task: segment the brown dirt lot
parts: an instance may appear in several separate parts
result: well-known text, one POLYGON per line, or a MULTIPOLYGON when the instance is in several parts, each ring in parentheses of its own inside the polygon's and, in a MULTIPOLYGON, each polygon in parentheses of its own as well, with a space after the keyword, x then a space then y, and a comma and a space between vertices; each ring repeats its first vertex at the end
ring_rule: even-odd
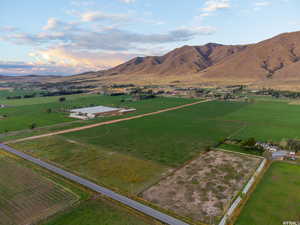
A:
POLYGON ((40 220, 49 216, 67 207, 76 201, 79 198, 74 194, 37 173, 30 169, 20 164, 15 160, 0 153, 0 225, 24 225, 33 224, 40 220))
POLYGON ((210 224, 215 223, 219 220, 226 210, 230 205, 231 201, 242 188, 245 183, 254 172, 261 160, 258 158, 245 156, 238 154, 219 151, 211 151, 202 155, 157 184, 144 191, 142 195, 146 199, 159 206, 166 209, 171 210, 180 215, 189 217, 193 220, 210 224))

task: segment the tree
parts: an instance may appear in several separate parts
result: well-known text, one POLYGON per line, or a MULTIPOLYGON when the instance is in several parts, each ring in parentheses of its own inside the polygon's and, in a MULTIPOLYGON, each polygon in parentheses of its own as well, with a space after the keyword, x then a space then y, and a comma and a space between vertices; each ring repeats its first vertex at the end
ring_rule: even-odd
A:
POLYGON ((244 140, 241 144, 241 146, 246 147, 250 147, 251 148, 255 146, 256 142, 255 138, 251 137, 253 138, 250 138, 246 140, 244 140))
POLYGON ((65 97, 60 97, 59 100, 59 102, 63 102, 67 100, 66 99, 65 97))
POLYGON ((32 130, 36 128, 37 124, 36 126, 36 123, 32 123, 31 125, 30 123, 30 127, 29 125, 30 129, 32 129, 32 130))

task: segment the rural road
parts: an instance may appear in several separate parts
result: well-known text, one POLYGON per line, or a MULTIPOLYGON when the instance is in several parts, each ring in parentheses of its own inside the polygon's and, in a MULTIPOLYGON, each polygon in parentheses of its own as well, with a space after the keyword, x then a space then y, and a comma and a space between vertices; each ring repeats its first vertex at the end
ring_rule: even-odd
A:
POLYGON ((38 159, 26 154, 12 148, 4 144, 0 144, 0 148, 10 153, 20 157, 42 167, 75 182, 92 190, 105 196, 117 201, 138 211, 142 213, 158 220, 164 223, 171 225, 189 225, 182 221, 161 212, 157 210, 151 208, 134 200, 130 199, 126 197, 94 183, 86 179, 80 177, 64 170, 38 159))
POLYGON ((32 136, 24 138, 8 141, 3 143, 6 144, 17 143, 30 140, 38 139, 40 138, 52 136, 62 134, 79 131, 92 128, 120 122, 125 121, 141 118, 166 112, 175 110, 191 106, 198 104, 208 102, 213 100, 202 100, 204 101, 200 101, 188 104, 178 106, 160 110, 158 111, 138 115, 120 119, 97 123, 85 126, 74 128, 58 131, 44 134, 40 135, 32 136))

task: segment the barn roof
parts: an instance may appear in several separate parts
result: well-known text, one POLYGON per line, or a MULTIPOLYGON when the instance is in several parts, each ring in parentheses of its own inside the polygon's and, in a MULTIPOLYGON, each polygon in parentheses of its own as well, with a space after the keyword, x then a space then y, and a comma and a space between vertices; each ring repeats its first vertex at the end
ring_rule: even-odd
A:
POLYGON ((120 110, 119 108, 108 107, 104 106, 96 106, 94 107, 90 107, 75 109, 70 110, 70 112, 75 113, 87 113, 91 114, 100 113, 104 113, 113 111, 120 110))

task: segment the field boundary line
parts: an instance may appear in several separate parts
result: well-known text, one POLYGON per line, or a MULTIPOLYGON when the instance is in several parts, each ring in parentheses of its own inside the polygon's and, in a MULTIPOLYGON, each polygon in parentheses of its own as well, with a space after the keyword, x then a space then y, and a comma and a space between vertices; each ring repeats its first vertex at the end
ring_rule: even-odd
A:
POLYGON ((192 103, 182 105, 164 109, 153 112, 138 115, 125 118, 112 120, 93 124, 80 127, 63 130, 44 134, 29 137, 3 142, 5 144, 10 144, 17 143, 25 141, 37 139, 56 135, 68 133, 84 130, 96 127, 112 124, 135 119, 142 118, 158 114, 175 110, 180 109, 199 104, 209 102, 214 100, 202 100, 204 101, 199 101, 192 103))
POLYGON ((220 148, 214 148, 215 150, 227 152, 232 153, 243 155, 251 157, 257 157, 255 158, 266 159, 262 156, 261 156, 250 154, 240 152, 228 150, 220 148))

